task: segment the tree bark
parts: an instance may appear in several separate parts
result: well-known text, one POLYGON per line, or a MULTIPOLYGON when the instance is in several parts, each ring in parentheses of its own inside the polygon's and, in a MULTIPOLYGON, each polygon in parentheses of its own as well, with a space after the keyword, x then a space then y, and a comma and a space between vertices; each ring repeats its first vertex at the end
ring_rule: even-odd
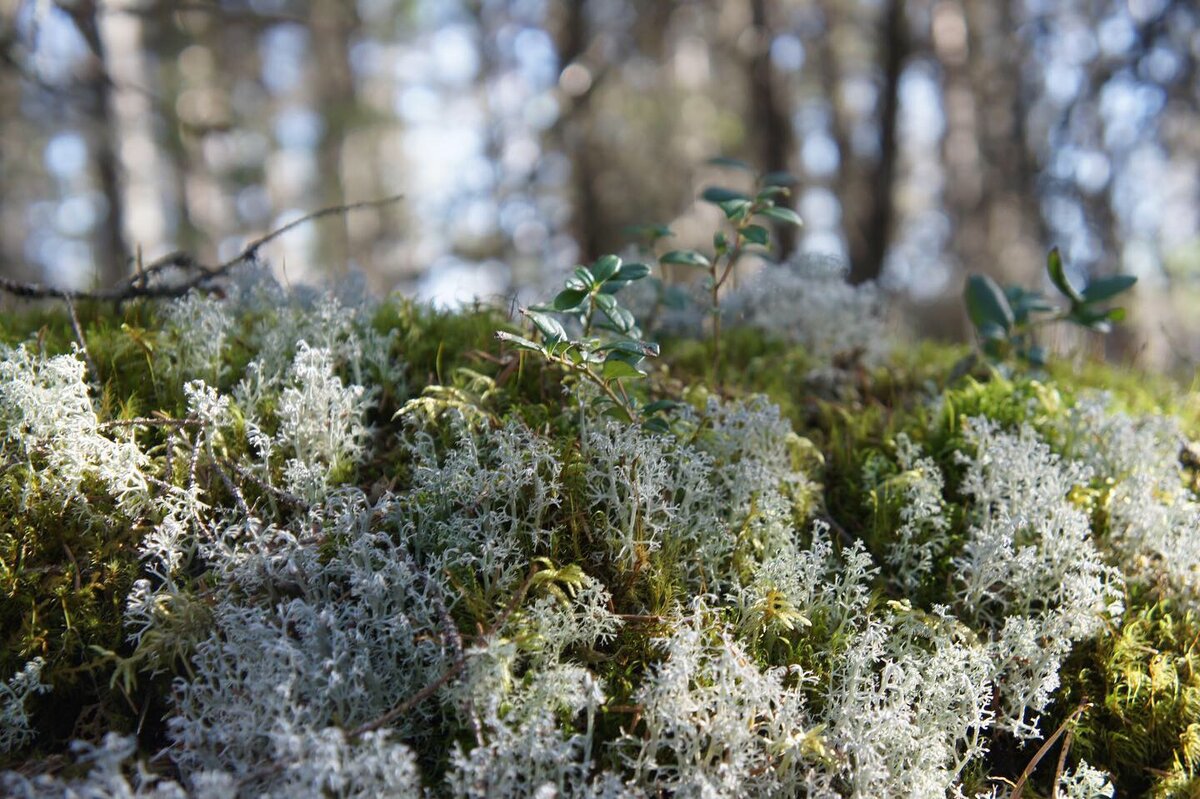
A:
MULTIPOLYGON (((791 172, 791 157, 796 148, 793 127, 773 76, 770 57, 771 29, 766 0, 750 0, 752 23, 755 34, 754 51, 748 64, 749 90, 752 108, 751 113, 757 134, 760 166, 766 171, 791 172)), ((778 255, 782 261, 794 252, 796 244, 796 230, 792 225, 775 225, 775 240, 778 244, 778 255)))
MULTIPOLYGON (((591 74, 591 84, 581 93, 574 96, 564 108, 561 123, 557 128, 559 144, 571 163, 572 206, 571 229, 583 262, 588 263, 600 256, 605 248, 602 234, 604 210, 595 189, 598 170, 593 160, 588 132, 588 109, 590 94, 595 85, 596 75, 591 74)), ((568 0, 558 37, 559 73, 573 64, 584 66, 582 60, 590 44, 590 40, 584 2, 568 0)))
POLYGON ((862 216, 864 232, 858 252, 852 254, 849 281, 856 284, 876 280, 881 274, 892 235, 895 212, 894 197, 898 145, 897 130, 900 79, 909 47, 903 0, 888 0, 884 13, 879 40, 883 82, 879 115, 880 153, 865 195, 869 200, 862 216))
POLYGON ((88 82, 92 101, 91 115, 94 123, 92 142, 98 181, 108 206, 107 213, 98 233, 97 273, 101 286, 113 286, 127 275, 130 256, 124 233, 125 210, 120 166, 114 124, 111 93, 112 83, 107 70, 106 52, 99 26, 100 11, 95 0, 84 0, 67 10, 88 46, 93 58, 92 73, 88 82))
MULTIPOLYGON (((311 25, 316 71, 316 100, 324 125, 318 155, 323 208, 347 203, 342 172, 342 158, 346 131, 356 103, 356 91, 349 61, 349 40, 358 23, 353 3, 325 1, 313 3, 311 25)), ((346 217, 339 216, 323 225, 319 255, 321 263, 329 274, 346 274, 350 248, 350 234, 346 217)))

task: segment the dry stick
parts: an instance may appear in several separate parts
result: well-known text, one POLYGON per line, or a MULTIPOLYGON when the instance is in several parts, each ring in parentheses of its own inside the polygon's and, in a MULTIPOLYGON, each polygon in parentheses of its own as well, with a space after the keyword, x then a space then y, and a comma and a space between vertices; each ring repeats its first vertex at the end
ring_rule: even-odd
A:
POLYGON ((190 418, 184 419, 142 417, 125 420, 112 420, 101 423, 99 428, 106 429, 114 427, 135 426, 154 426, 178 428, 176 427, 197 426, 201 424, 199 420, 190 418))
POLYGON ((224 459, 223 464, 230 468, 242 479, 250 481, 261 489, 270 493, 288 504, 301 509, 306 509, 310 506, 308 502, 296 495, 270 484, 232 459, 224 459))
POLYGON ((1020 799, 1025 784, 1036 767, 1049 751, 1057 740, 1067 731, 1068 726, 1078 719, 1092 704, 1088 701, 1084 701, 1063 721, 1055 731, 1043 744, 1034 755, 1014 784, 1009 799, 1020 799))
POLYGON ((225 275, 236 266, 254 259, 259 248, 302 224, 331 215, 394 204, 403 198, 403 194, 385 198, 323 208, 299 218, 252 241, 236 256, 214 267, 205 267, 186 254, 174 253, 147 266, 143 274, 150 275, 172 266, 195 269, 197 274, 176 284, 166 285, 144 285, 139 281, 125 281, 107 289, 92 291, 55 288, 36 283, 27 283, 0 276, 0 290, 14 296, 29 299, 43 299, 57 297, 68 300, 123 301, 138 298, 172 298, 185 295, 189 291, 225 275))
POLYGON ((96 364, 91 355, 88 349, 81 325, 77 316, 74 305, 70 297, 65 293, 61 295, 67 308, 71 324, 76 337, 83 352, 86 362, 93 377, 96 381, 100 381, 100 374, 96 364))
POLYGON ((1062 744, 1053 779, 1051 790, 1051 799, 1057 799, 1058 795, 1059 782, 1065 766, 1066 759, 1073 741, 1074 729, 1073 727, 1067 731, 1062 744))
MULTIPOLYGON (((210 450, 209 456, 216 470, 226 488, 234 498, 240 512, 248 519, 251 515, 251 511, 240 488, 232 480, 222 467, 210 450)), ((211 450, 211 443, 208 448, 211 450)))

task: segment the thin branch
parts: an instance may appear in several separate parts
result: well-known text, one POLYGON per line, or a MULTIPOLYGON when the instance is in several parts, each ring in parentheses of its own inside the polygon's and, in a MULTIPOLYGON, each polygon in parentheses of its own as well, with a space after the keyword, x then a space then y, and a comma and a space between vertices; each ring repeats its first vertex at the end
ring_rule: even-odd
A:
POLYGON ((225 459, 224 464, 230 468, 241 478, 255 484, 256 486, 288 504, 300 509, 308 509, 311 505, 300 497, 276 486, 264 480, 232 459, 225 459))
POLYGON ((93 377, 96 381, 100 381, 100 372, 88 349, 83 331, 76 312, 74 304, 69 296, 64 294, 62 297, 66 306, 73 331, 83 352, 86 362, 93 377))
POLYGON ((1062 744, 1053 779, 1051 790, 1051 799, 1058 799, 1058 793, 1059 783, 1064 770, 1067 757, 1073 742, 1074 729, 1072 726, 1067 732, 1062 744))
POLYGON ((239 510, 242 514, 244 518, 250 518, 252 514, 250 509, 240 488, 235 484, 218 462, 212 451, 211 442, 208 446, 210 458, 217 472, 226 488, 234 498, 239 510))
POLYGON ((14 296, 29 299, 61 298, 66 300, 125 301, 137 298, 171 298, 183 296, 193 289, 200 288, 213 281, 224 276, 236 266, 254 260, 257 256, 259 248, 299 226, 324 217, 364 209, 381 207, 397 203, 404 195, 396 195, 385 198, 323 208, 301 217, 252 241, 236 256, 213 267, 204 266, 185 253, 173 253, 154 262, 144 269, 143 276, 154 274, 170 267, 178 267, 195 270, 196 274, 178 283, 162 285, 147 285, 137 276, 132 280, 124 281, 110 288, 93 291, 55 288, 36 283, 27 283, 0 276, 0 290, 14 296))
POLYGON ((1092 704, 1085 700, 1072 712, 1046 740, 1033 756, 1013 786, 1009 799, 1020 799, 1025 785, 1040 762, 1046 755, 1056 742, 1068 729, 1092 704))
POLYGON ((117 427, 137 426, 160 427, 170 427, 175 428, 193 426, 198 426, 202 423, 197 419, 192 418, 180 419, 144 417, 124 420, 112 420, 101 423, 99 428, 106 429, 117 427))

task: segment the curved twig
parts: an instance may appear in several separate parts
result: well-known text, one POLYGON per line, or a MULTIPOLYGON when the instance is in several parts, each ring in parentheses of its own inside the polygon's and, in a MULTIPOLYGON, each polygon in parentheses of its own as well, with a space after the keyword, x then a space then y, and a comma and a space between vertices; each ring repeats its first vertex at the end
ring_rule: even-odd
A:
POLYGON ((66 300, 125 301, 137 298, 172 298, 179 297, 225 275, 235 267, 256 258, 259 248, 297 227, 322 217, 393 204, 402 199, 403 195, 396 195, 385 198, 323 208, 296 219, 253 240, 240 252, 232 258, 213 267, 204 266, 186 253, 172 253, 153 262, 135 276, 107 289, 93 290, 79 290, 56 288, 37 283, 23 282, 0 276, 0 291, 25 299, 60 298, 66 300), (148 285, 145 278, 171 268, 192 269, 197 273, 177 284, 148 285))

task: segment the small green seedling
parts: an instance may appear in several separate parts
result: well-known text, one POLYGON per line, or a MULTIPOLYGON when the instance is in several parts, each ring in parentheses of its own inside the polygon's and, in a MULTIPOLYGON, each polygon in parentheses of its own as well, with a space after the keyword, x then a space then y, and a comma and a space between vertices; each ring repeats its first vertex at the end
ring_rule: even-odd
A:
MULTIPOLYGON (((790 187, 796 180, 786 173, 773 172, 754 176, 754 190, 750 193, 717 186, 705 188, 700 198, 719 207, 732 228, 729 234, 720 230, 713 236, 713 253, 711 257, 695 250, 671 250, 659 257, 660 263, 698 268, 707 271, 706 287, 710 294, 710 313, 712 317, 712 370, 714 382, 719 375, 721 323, 719 293, 732 274, 734 267, 744 252, 751 247, 767 248, 770 244, 770 229, 766 226, 772 222, 800 226, 802 222, 797 212, 778 203, 790 195, 790 187)), ((755 174, 750 166, 734 159, 716 157, 708 163, 755 174)))
POLYGON ((1047 273, 1051 282, 1069 304, 1064 308, 1052 303, 1039 292, 1016 286, 1002 288, 990 276, 975 274, 968 278, 964 296, 968 314, 979 338, 983 354, 997 362, 1014 358, 1037 368, 1046 364, 1046 349, 1036 341, 1037 328, 1064 321, 1100 333, 1110 333, 1113 324, 1126 318, 1122 307, 1105 307, 1109 301, 1131 288, 1136 283, 1137 277, 1120 275, 1094 280, 1081 290, 1077 290, 1068 279, 1059 250, 1055 246, 1047 257, 1047 273))
POLYGON ((649 275, 650 267, 640 263, 624 263, 616 255, 604 255, 589 266, 579 266, 549 305, 521 309, 521 313, 532 323, 539 341, 505 331, 497 331, 497 337, 523 350, 533 352, 570 373, 597 386, 602 394, 595 400, 606 415, 630 423, 636 422, 658 432, 667 432, 668 424, 660 414, 674 403, 656 402, 643 405, 627 389, 623 381, 641 378, 647 374, 642 366, 644 359, 659 355, 658 345, 643 340, 641 331, 633 314, 619 303, 615 295, 624 287, 649 275), (558 314, 576 320, 582 332, 574 339, 558 319, 558 314))

